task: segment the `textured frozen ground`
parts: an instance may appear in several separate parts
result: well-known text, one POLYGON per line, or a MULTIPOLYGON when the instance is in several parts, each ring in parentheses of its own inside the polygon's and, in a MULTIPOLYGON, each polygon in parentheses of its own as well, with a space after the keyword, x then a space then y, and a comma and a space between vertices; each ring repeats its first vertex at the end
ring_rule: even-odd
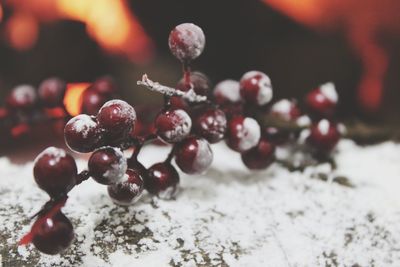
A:
MULTIPOLYGON (((46 195, 35 186, 31 173, 32 163, 22 166, 13 165, 5 158, 0 158, 0 250, 3 266, 194 266, 349 266, 400 266, 400 146, 389 142, 379 145, 361 148, 346 140, 341 142, 336 157, 337 169, 332 170, 329 164, 306 168, 303 172, 290 172, 279 164, 275 164, 265 171, 253 173, 246 170, 238 156, 222 145, 214 146, 215 161, 209 172, 201 176, 181 176, 181 191, 176 200, 164 201, 145 195, 140 202, 129 208, 116 207, 107 197, 105 187, 88 181, 72 191, 64 212, 73 221, 76 231, 75 244, 61 256, 46 256, 38 254, 31 246, 17 249, 16 242, 29 228, 28 216, 33 214, 46 200, 46 195)), ((150 147, 141 155, 147 166, 168 153, 164 148, 150 147)), ((80 167, 84 168, 84 161, 80 161, 80 167)))

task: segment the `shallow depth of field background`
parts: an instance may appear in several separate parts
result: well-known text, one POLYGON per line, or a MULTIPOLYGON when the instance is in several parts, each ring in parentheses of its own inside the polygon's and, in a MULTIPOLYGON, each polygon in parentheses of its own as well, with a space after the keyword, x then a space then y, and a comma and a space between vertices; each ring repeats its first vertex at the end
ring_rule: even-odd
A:
MULTIPOLYGON (((206 35, 207 43, 204 53, 194 64, 194 69, 206 72, 214 83, 227 78, 239 79, 245 71, 256 69, 266 72, 272 79, 276 99, 286 97, 302 98, 307 91, 324 82, 333 81, 336 85, 341 97, 340 115, 346 118, 360 117, 369 121, 399 123, 400 111, 400 22, 398 14, 400 4, 394 0, 338 1, 309 0, 305 1, 287 0, 278 1, 234 0, 205 1, 193 0, 151 0, 141 1, 107 0, 9 0, 2 2, 2 11, 0 53, 0 106, 5 95, 15 84, 28 83, 37 86, 42 79, 51 76, 58 76, 69 82, 89 82, 104 74, 112 74, 122 90, 123 97, 132 104, 157 102, 162 98, 136 86, 135 82, 144 72, 154 79, 169 85, 174 85, 181 75, 181 65, 169 52, 167 42, 169 32, 177 23, 192 22, 202 27, 206 35), (384 88, 381 102, 373 108, 362 108, 357 91, 362 80, 373 80, 367 87, 373 91, 378 87, 384 88)), ((375 98, 375 93, 365 92, 364 98, 375 98)))

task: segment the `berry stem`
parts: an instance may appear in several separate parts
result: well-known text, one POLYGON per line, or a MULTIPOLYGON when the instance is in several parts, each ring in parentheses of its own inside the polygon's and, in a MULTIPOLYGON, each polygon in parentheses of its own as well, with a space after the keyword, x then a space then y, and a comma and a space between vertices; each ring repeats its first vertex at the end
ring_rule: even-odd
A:
POLYGON ((172 160, 175 154, 176 146, 174 145, 171 149, 165 161, 165 163, 171 163, 172 160))

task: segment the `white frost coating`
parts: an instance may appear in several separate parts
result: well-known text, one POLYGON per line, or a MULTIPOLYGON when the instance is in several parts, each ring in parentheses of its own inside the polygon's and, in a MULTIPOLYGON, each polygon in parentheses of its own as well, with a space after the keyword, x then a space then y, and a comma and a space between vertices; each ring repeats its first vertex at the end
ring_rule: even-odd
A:
POLYGON ((165 137, 169 140, 175 141, 179 141, 186 137, 190 132, 191 131, 192 123, 190 116, 188 115, 186 111, 179 109, 173 111, 175 115, 172 119, 173 119, 173 123, 177 126, 172 130, 164 132, 165 137))
POLYGON ((197 148, 197 152, 194 163, 194 169, 198 170, 202 170, 202 172, 206 171, 211 164, 213 160, 213 153, 209 144, 205 139, 198 139, 197 143, 198 147, 197 148))
POLYGON ((286 120, 290 120, 291 118, 291 114, 290 114, 293 104, 290 100, 286 99, 282 99, 272 105, 271 110, 274 113, 279 114, 279 116, 286 120))
POLYGON ((335 103, 339 102, 338 101, 338 96, 337 92, 335 88, 335 85, 331 82, 327 83, 326 83, 320 86, 320 90, 323 95, 332 102, 335 103))
POLYGON ((329 133, 330 123, 327 119, 323 119, 317 123, 319 124, 317 125, 318 129, 322 135, 327 135, 329 133))
POLYGON ((190 23, 184 23, 174 27, 176 28, 172 31, 178 33, 173 37, 179 37, 179 43, 174 42, 173 38, 169 38, 169 46, 172 52, 177 58, 182 59, 188 58, 191 59, 197 58, 203 51, 205 46, 205 36, 201 28, 194 24, 190 23), (185 45, 180 45, 182 43, 185 45))
POLYGON ((119 160, 117 163, 111 164, 110 168, 102 175, 106 178, 113 181, 117 181, 121 179, 126 175, 127 167, 127 160, 124 155, 124 154, 119 148, 108 147, 113 149, 116 153, 119 160))
POLYGON ((171 186, 162 191, 158 192, 157 196, 161 199, 166 200, 170 200, 177 196, 177 195, 179 192, 179 186, 177 185, 173 186, 171 186))
POLYGON ((347 134, 347 127, 342 123, 338 123, 337 126, 338 130, 341 135, 343 135, 347 134))
POLYGON ((297 125, 301 127, 305 127, 310 126, 312 122, 310 117, 306 115, 303 115, 299 117, 296 121, 297 125))
POLYGON ((220 82, 216 85, 214 90, 214 94, 216 97, 221 96, 226 99, 233 103, 237 103, 241 101, 240 90, 240 84, 238 81, 232 80, 225 80, 220 82))
POLYGON ((258 81, 259 89, 257 97, 257 103, 260 105, 264 105, 268 103, 272 100, 273 94, 272 85, 271 87, 271 82, 268 76, 266 76, 261 79, 258 81))
POLYGON ((243 126, 242 131, 238 133, 239 141, 240 139, 239 146, 240 150, 242 151, 246 151, 256 146, 258 143, 260 139, 261 135, 261 131, 260 126, 257 121, 252 118, 251 118, 246 117, 243 121, 243 126))
POLYGON ((53 165, 57 164, 60 160, 62 158, 66 157, 66 153, 64 149, 53 147, 48 147, 39 154, 36 158, 34 162, 36 163, 40 158, 46 155, 52 157, 50 164, 53 165))
POLYGON ((119 114, 120 117, 121 115, 124 117, 129 118, 129 120, 133 122, 136 118, 136 113, 134 109, 131 105, 126 102, 122 100, 116 99, 108 101, 100 108, 99 114, 103 108, 111 106, 116 104, 118 108, 119 114))
POLYGON ((129 175, 125 173, 123 177, 119 183, 123 183, 122 184, 124 188, 128 187, 129 191, 136 197, 133 197, 129 203, 119 201, 118 199, 111 198, 114 203, 118 205, 124 206, 128 206, 133 204, 135 203, 142 197, 143 193, 143 188, 134 183, 132 183, 128 182, 129 176, 129 175))
POLYGON ((93 129, 97 127, 97 123, 88 115, 84 114, 81 114, 74 117, 68 121, 67 125, 72 125, 73 129, 77 132, 81 133, 83 137, 85 137, 86 138, 88 133, 93 129))
POLYGON ((28 101, 33 102, 35 101, 37 97, 34 87, 30 85, 19 85, 12 90, 13 97, 19 102, 25 101, 26 100, 30 100, 28 101))
POLYGON ((298 139, 298 143, 300 144, 304 144, 306 140, 310 135, 311 131, 309 129, 305 129, 301 131, 298 139))

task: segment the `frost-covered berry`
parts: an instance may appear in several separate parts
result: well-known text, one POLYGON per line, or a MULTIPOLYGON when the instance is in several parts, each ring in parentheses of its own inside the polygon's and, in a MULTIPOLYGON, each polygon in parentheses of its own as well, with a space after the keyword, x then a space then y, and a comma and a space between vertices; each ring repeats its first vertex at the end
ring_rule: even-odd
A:
POLYGON ((264 169, 268 167, 274 160, 275 158, 274 154, 275 150, 275 145, 265 138, 261 138, 260 142, 257 145, 257 146, 243 153, 242 153, 241 157, 243 162, 246 166, 248 168, 253 170, 264 169))
POLYGON ((278 101, 272 105, 270 111, 271 115, 285 121, 294 121, 300 117, 301 115, 300 109, 297 105, 296 101, 285 99, 283 99, 278 101))
POLYGON ((89 172, 93 179, 102 184, 108 185, 113 184, 118 182, 122 179, 126 172, 127 168, 127 161, 123 153, 120 149, 111 147, 104 147, 97 150, 93 153, 89 159, 88 164, 88 168, 89 172))
POLYGON ((308 110, 313 116, 319 118, 326 117, 330 118, 334 115, 338 101, 338 95, 336 91, 335 87, 333 83, 326 83, 308 93, 305 99, 305 103, 308 110))
POLYGON ((42 103, 47 107, 56 107, 61 105, 62 104, 66 89, 66 83, 62 80, 58 78, 48 78, 41 83, 38 90, 38 94, 42 103))
POLYGON ((169 36, 169 46, 170 50, 175 57, 182 61, 188 61, 192 60, 196 58, 203 52, 205 45, 205 36, 201 28, 194 24, 190 23, 184 23, 175 27, 171 32, 169 36))
POLYGON ((241 96, 246 102, 250 104, 254 104, 260 106, 264 105, 268 103, 272 100, 273 92, 271 82, 269 77, 265 73, 258 71, 249 71, 243 75, 240 81, 240 92, 241 96))
POLYGON ((202 173, 208 169, 212 162, 213 158, 213 153, 211 149, 210 145, 205 139, 192 137, 186 139, 177 145, 175 153, 176 158, 175 159, 178 166, 183 172, 190 174, 197 174, 202 173))
POLYGON ((225 104, 234 103, 239 103, 241 102, 240 89, 240 83, 237 81, 228 79, 220 82, 216 85, 213 92, 216 103, 221 105, 225 104))
POLYGON ((145 187, 148 192, 157 196, 163 199, 171 199, 177 194, 178 190, 179 179, 179 175, 175 168, 171 164, 166 162, 157 163, 152 166, 148 169, 147 175, 145 179, 145 187))
POLYGON ((256 146, 260 139, 261 134, 261 130, 259 125, 257 121, 249 117, 237 116, 233 118, 228 122, 228 136, 227 143, 230 148, 238 152, 244 152, 256 146))
POLYGON ((315 149, 320 152, 326 153, 331 151, 337 144, 340 139, 341 135, 337 124, 331 122, 326 119, 323 119, 318 122, 312 125, 310 133, 307 139, 307 143, 315 149))
POLYGON ((214 108, 208 108, 196 115, 193 122, 193 126, 195 133, 204 138, 211 143, 216 143, 224 138, 227 127, 227 119, 224 112, 220 109, 214 108))
POLYGON ((65 141, 69 148, 77 152, 84 153, 90 152, 97 148, 101 145, 102 135, 97 123, 93 118, 85 114, 81 114, 69 120, 65 126, 64 131, 64 135, 65 141))
POLYGON ((27 110, 31 108, 36 104, 37 98, 37 94, 34 87, 30 85, 19 85, 12 90, 6 100, 7 104, 9 108, 16 109, 27 110))
POLYGON ((128 169, 122 180, 114 184, 108 186, 108 193, 113 202, 119 205, 126 206, 131 205, 137 201, 141 197, 144 187, 144 183, 140 173, 132 169, 128 169))
POLYGON ((163 111, 156 117, 155 124, 157 135, 163 140, 169 143, 173 143, 181 141, 188 136, 191 130, 192 124, 191 118, 184 110, 178 109, 169 110, 163 111))
POLYGON ((205 96, 209 95, 211 87, 211 83, 208 77, 204 74, 200 72, 196 71, 190 73, 190 84, 186 84, 185 77, 182 77, 179 81, 176 88, 182 91, 187 91, 192 87, 196 94, 200 95, 205 96))
POLYGON ((75 161, 72 156, 68 154, 62 149, 53 147, 49 147, 39 154, 35 160, 34 169, 34 177, 36 182, 40 188, 48 193, 52 197, 57 197, 61 195, 65 194, 73 188, 76 184, 77 168, 75 161))

